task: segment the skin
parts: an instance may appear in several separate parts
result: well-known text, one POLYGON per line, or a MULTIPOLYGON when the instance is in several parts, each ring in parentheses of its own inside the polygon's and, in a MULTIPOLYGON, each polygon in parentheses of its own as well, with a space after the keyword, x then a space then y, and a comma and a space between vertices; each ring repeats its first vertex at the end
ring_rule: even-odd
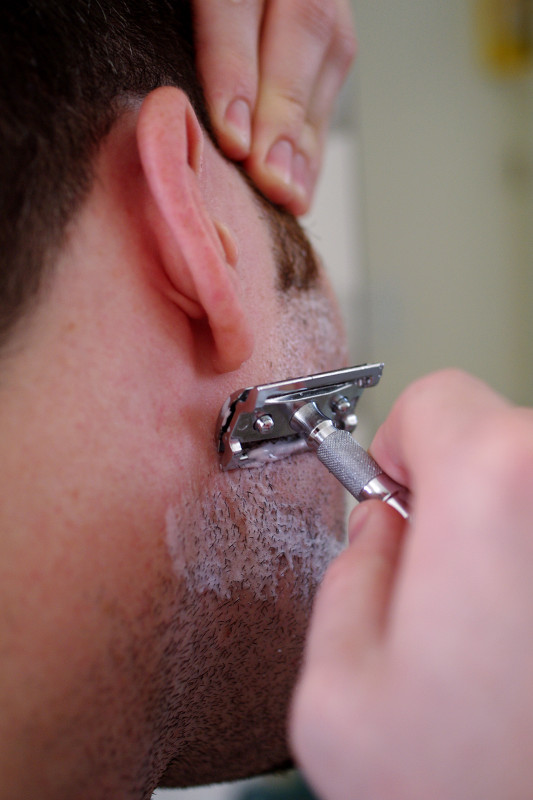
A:
POLYGON ((343 535, 341 490, 312 456, 303 456, 259 471, 220 473, 213 435, 220 407, 229 393, 247 385, 343 366, 346 350, 336 308, 322 270, 309 288, 281 291, 269 218, 238 170, 224 159, 200 132, 181 93, 163 88, 123 115, 99 150, 93 186, 81 210, 69 227, 49 283, 4 352, 0 385, 0 649, 0 796, 148 798, 158 782, 182 785, 234 778, 273 768, 288 758, 285 718, 315 587, 343 535), (215 286, 218 303, 235 296, 240 315, 225 320, 208 304, 215 286), (227 577, 226 562, 236 550, 241 568, 227 577), (183 216, 174 202, 180 196, 189 206, 183 216), (201 248, 202 258, 186 255, 192 245, 201 248))
POLYGON ((409 526, 382 503, 368 502, 355 511, 350 524, 351 547, 332 565, 321 587, 311 625, 304 667, 292 707, 291 730, 294 749, 309 779, 324 800, 380 798, 384 800, 466 799, 530 799, 533 776, 530 753, 533 739, 533 704, 530 685, 533 666, 532 586, 533 558, 531 523, 533 516, 533 411, 516 408, 475 379, 460 373, 445 371, 413 384, 399 400, 372 445, 373 454, 388 472, 411 489, 414 509, 409 526))
POLYGON ((349 0, 195 0, 194 5, 199 73, 203 76, 206 96, 220 145, 229 157, 242 161, 257 186, 274 202, 284 204, 292 213, 301 214, 308 210, 319 173, 328 126, 335 100, 355 55, 356 42, 349 0))

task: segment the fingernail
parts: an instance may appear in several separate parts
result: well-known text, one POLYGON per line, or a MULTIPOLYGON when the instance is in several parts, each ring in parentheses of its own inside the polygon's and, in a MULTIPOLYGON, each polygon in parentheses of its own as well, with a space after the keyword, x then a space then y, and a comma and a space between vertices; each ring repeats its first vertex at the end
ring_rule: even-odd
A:
POLYGON ((251 119, 250 108, 247 102, 242 99, 236 99, 228 106, 225 116, 225 122, 235 139, 247 153, 249 151, 251 142, 251 119))
POLYGON ((276 177, 279 181, 286 185, 291 185, 292 181, 293 159, 293 148, 291 143, 287 140, 282 139, 276 142, 271 148, 267 156, 265 163, 269 169, 276 177))
POLYGON ((349 522, 348 538, 350 545, 359 537, 366 525, 371 509, 369 505, 365 502, 362 502, 356 507, 351 514, 349 522))

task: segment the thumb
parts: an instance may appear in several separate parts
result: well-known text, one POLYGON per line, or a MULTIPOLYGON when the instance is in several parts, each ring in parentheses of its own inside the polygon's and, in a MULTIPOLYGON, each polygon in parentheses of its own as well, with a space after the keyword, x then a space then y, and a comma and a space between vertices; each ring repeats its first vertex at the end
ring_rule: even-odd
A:
POLYGON ((352 512, 349 528, 350 546, 331 565, 319 590, 311 622, 307 645, 305 668, 317 667, 354 669, 367 649, 377 644, 383 634, 387 619, 391 596, 399 559, 405 522, 400 515, 386 504, 378 501, 365 501, 352 512))

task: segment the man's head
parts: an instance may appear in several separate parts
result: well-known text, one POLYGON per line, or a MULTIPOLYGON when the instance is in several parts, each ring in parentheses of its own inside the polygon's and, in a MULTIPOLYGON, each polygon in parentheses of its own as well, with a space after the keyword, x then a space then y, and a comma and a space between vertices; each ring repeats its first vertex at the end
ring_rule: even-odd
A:
POLYGON ((101 141, 132 99, 144 97, 149 91, 164 84, 183 86, 205 128, 209 123, 195 69, 190 36, 191 18, 189 2, 166 2, 138 1, 51 3, 41 0, 7 0, 0 10, 0 105, 0 250, 4 267, 0 279, 0 332, 4 336, 22 308, 38 289, 44 260, 60 242, 66 224, 80 204, 91 184, 93 157, 101 141))
POLYGON ((183 785, 237 777, 278 766, 285 759, 284 714, 298 663, 313 592, 342 535, 342 505, 338 488, 312 456, 301 456, 257 470, 220 474, 213 438, 219 408, 230 392, 247 385, 338 367, 344 362, 344 344, 328 286, 295 222, 258 196, 237 168, 224 159, 213 144, 195 71, 188 3, 73 0, 52 4, 42 0, 0 9, 0 234, 2 259, 0 321, 4 339, 0 360, 0 578, 2 658, 0 662, 0 772, 29 794, 38 781, 41 796, 105 796, 147 796, 158 780, 183 785))

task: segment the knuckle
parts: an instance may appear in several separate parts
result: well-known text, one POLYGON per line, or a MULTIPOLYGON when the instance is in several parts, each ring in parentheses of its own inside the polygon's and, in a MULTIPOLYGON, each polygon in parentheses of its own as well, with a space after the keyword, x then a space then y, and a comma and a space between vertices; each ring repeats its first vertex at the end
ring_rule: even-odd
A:
POLYGON ((499 414, 476 427, 470 443, 471 455, 471 471, 485 479, 485 487, 490 490, 495 498, 518 499, 518 495, 528 494, 533 498, 533 417, 530 411, 519 409, 510 409, 499 414))
POLYGON ((412 409, 413 416, 417 416, 418 410, 431 405, 433 398, 438 396, 442 393, 443 389, 451 384, 455 384, 458 378, 455 371, 445 370, 420 377, 407 386, 403 391, 396 404, 402 411, 412 409))
POLYGON ((256 11, 260 4, 260 0, 226 0, 225 5, 232 9, 236 4, 240 6, 241 9, 251 10, 256 11))
POLYGON ((335 25, 337 21, 337 11, 336 4, 330 0, 294 0, 293 8, 293 12, 300 21, 300 24, 320 42, 329 42, 332 38, 335 25))
POLYGON ((231 86, 232 91, 234 95, 239 95, 248 98, 254 95, 256 86, 257 79, 255 71, 251 67, 251 63, 249 55, 245 52, 236 50, 235 48, 227 48, 224 52, 223 63, 224 61, 224 70, 215 74, 218 82, 231 86))
POLYGON ((407 393, 411 393, 415 396, 421 394, 438 394, 442 393, 443 389, 452 389, 466 381, 470 381, 470 376, 461 370, 453 368, 448 368, 434 372, 422 377, 417 380, 407 389, 407 393))
POLYGON ((465 519, 476 519, 479 526, 482 522, 485 537, 491 529, 499 535, 503 530, 510 534, 511 512, 516 513, 526 510, 528 515, 533 499, 533 415, 529 411, 525 416, 520 409, 510 409, 481 417, 478 421, 474 421, 461 440, 457 442, 448 465, 448 487, 452 493, 463 498, 462 512, 465 519), (493 523, 502 519, 503 514, 508 522, 503 528, 493 523))
POLYGON ((250 68, 250 59, 248 53, 241 50, 238 50, 232 47, 228 47, 224 52, 224 70, 234 75, 238 75, 250 68))
POLYGON ((404 390, 398 401, 399 407, 403 410, 408 410, 409 416, 416 419, 417 415, 425 415, 428 411, 443 404, 444 399, 451 399, 464 395, 470 391, 474 386, 478 386, 479 382, 460 369, 451 368, 435 372, 417 379, 404 390))
POLYGON ((307 105, 307 98, 306 87, 303 80, 302 82, 294 78, 290 85, 279 87, 277 100, 278 106, 278 118, 283 121, 283 125, 285 129, 300 133, 300 129, 304 122, 306 117, 307 105))

